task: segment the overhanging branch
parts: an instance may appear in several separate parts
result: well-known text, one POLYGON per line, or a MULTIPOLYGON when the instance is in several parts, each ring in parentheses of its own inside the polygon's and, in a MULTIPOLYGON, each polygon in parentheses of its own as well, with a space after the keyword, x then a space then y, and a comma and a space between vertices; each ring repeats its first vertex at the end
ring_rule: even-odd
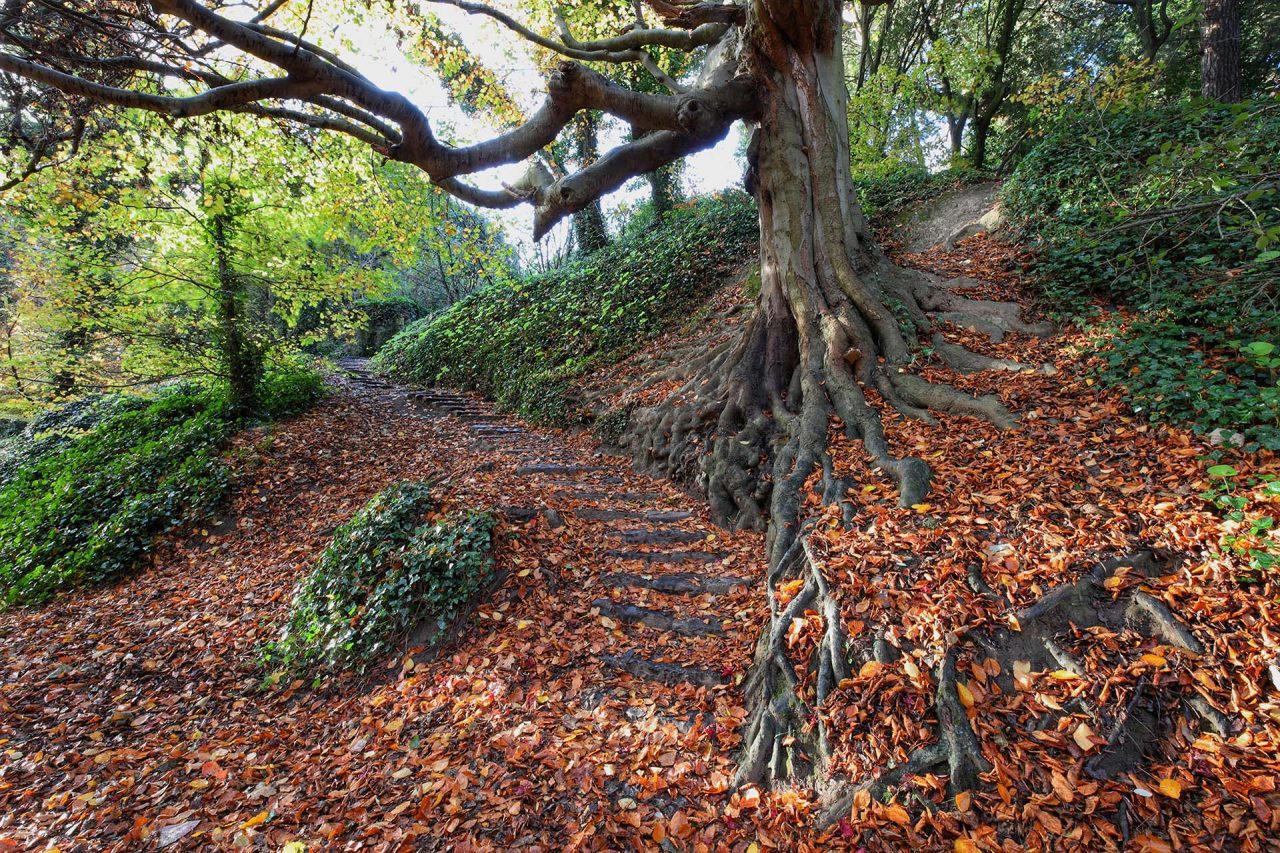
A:
POLYGON ((29 80, 86 101, 144 110, 181 118, 221 111, 240 112, 345 134, 365 142, 389 158, 419 167, 440 187, 470 203, 487 207, 534 204, 539 233, 623 182, 721 140, 734 120, 751 116, 757 102, 752 87, 736 77, 736 51, 713 49, 708 56, 715 73, 704 73, 688 92, 664 76, 645 47, 688 49, 729 42, 735 20, 725 9, 679 4, 690 15, 674 29, 648 27, 639 13, 634 27, 617 37, 581 42, 564 28, 564 44, 538 35, 504 13, 470 0, 438 0, 465 10, 494 17, 530 41, 590 61, 635 61, 643 64, 676 91, 670 95, 633 92, 584 65, 563 61, 550 76, 545 104, 523 124, 484 142, 454 147, 438 142, 423 111, 402 95, 381 89, 328 49, 263 21, 282 4, 271 2, 258 17, 243 21, 230 19, 200 0, 149 0, 149 4, 96 14, 51 1, 39 26, 24 32, 21 21, 7 19, 0 35, 0 72, 29 80), (556 181, 549 175, 525 186, 483 191, 458 177, 534 158, 583 110, 598 110, 616 117, 646 135, 611 152, 590 167, 556 181), (181 79, 198 91, 171 95, 164 80, 181 79), (63 39, 61 33, 87 29, 93 36, 82 43, 63 39))

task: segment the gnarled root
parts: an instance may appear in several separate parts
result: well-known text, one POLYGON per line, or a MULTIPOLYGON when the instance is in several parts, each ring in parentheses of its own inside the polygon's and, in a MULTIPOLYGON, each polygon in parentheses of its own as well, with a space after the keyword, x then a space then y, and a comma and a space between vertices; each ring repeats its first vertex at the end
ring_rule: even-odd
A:
POLYGON ((738 773, 738 784, 788 779, 813 783, 824 777, 832 752, 825 725, 813 712, 850 673, 847 655, 847 640, 837 605, 819 564, 808 550, 805 537, 797 536, 787 554, 771 569, 768 580, 769 628, 760 638, 750 675, 743 689, 750 716, 738 773), (802 699, 800 678, 788 655, 787 638, 792 625, 812 612, 822 620, 821 638, 811 654, 806 671, 816 672, 813 705, 802 699), (783 586, 800 588, 787 599, 782 591, 783 586))
MULTIPOLYGON (((829 793, 821 822, 827 825, 847 815, 858 792, 866 789, 874 798, 916 774, 944 772, 950 779, 950 795, 979 786, 982 774, 992 769, 957 692, 956 659, 966 651, 999 664, 995 683, 1004 694, 1016 692, 1016 663, 1035 671, 1052 670, 1085 675, 1085 666, 1064 648, 1063 638, 1094 628, 1133 632, 1199 655, 1205 650, 1186 625, 1155 597, 1134 587, 1118 592, 1108 582, 1124 567, 1149 575, 1168 572, 1152 552, 1142 553, 1101 563, 1079 581, 1053 589, 1032 606, 1014 614, 1018 630, 1002 628, 976 633, 945 650, 938 665, 935 704, 937 742, 914 752, 905 762, 870 779, 844 781, 829 793)), ((1230 734, 1231 721, 1193 690, 1184 695, 1175 687, 1154 687, 1144 677, 1126 703, 1118 709, 1090 708, 1082 703, 1063 712, 1086 711, 1106 724, 1106 745, 1084 763, 1085 773, 1102 780, 1133 770, 1152 757, 1172 723, 1163 709, 1180 702, 1189 718, 1221 737, 1230 734)), ((1038 727, 1054 729, 1056 719, 1039 720, 1038 727)))
MULTIPOLYGON (((873 287, 854 278, 850 267, 847 286, 801 289, 786 300, 765 300, 736 340, 723 343, 696 361, 661 374, 665 382, 683 371, 682 382, 661 404, 633 410, 618 443, 646 473, 674 478, 705 494, 718 521, 735 529, 795 524, 802 501, 802 487, 813 470, 823 472, 817 491, 825 504, 841 502, 850 484, 836 476, 826 452, 828 420, 838 416, 849 438, 862 441, 873 465, 894 480, 903 506, 921 502, 929 489, 930 470, 921 459, 894 457, 890 451, 880 410, 868 403, 868 390, 901 415, 932 423, 937 412, 978 417, 1004 430, 1016 421, 995 396, 975 397, 951 387, 928 382, 907 370, 908 351, 895 321, 868 321, 848 293, 873 287)), ((898 289, 894 296, 908 301, 924 316, 910 290, 898 289)), ((786 536, 773 551, 775 559, 791 542, 786 536)))

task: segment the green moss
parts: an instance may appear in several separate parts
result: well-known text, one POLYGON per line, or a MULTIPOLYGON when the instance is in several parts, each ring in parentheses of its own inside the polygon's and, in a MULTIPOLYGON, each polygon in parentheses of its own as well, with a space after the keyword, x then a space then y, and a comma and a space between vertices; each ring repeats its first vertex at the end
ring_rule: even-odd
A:
POLYGON ((429 385, 440 384, 482 392, 506 408, 538 422, 563 424, 579 418, 572 392, 575 381, 592 370, 626 356, 671 325, 682 320, 754 251, 758 240, 754 201, 738 192, 677 208, 661 226, 628 234, 599 251, 547 273, 485 288, 440 314, 412 324, 383 348, 375 361, 376 368, 400 380, 429 385))
POLYGON ((1201 433, 1222 427, 1243 433, 1249 443, 1280 450, 1280 395, 1274 371, 1249 356, 1251 343, 1280 344, 1280 314, 1274 307, 1280 295, 1280 188, 1264 178, 1280 160, 1280 113, 1274 100, 1227 106, 1196 101, 1152 108, 1070 114, 1024 160, 1001 190, 1010 224, 1033 251, 1030 274, 1058 314, 1091 326, 1100 355, 1096 374, 1106 383, 1127 388, 1136 410, 1155 421, 1185 422, 1201 433), (1098 319, 1098 300, 1132 308, 1127 320, 1098 319))
POLYGON ((633 407, 623 406, 610 409, 598 416, 592 424, 592 434, 597 441, 606 446, 616 447, 630 422, 633 407))
POLYGON ((394 650, 398 641, 424 622, 433 622, 441 630, 482 587, 492 572, 491 537, 495 520, 486 513, 469 512, 440 516, 426 483, 400 483, 383 490, 337 531, 316 566, 299 585, 280 638, 262 648, 263 665, 274 670, 363 669, 376 658, 394 650))

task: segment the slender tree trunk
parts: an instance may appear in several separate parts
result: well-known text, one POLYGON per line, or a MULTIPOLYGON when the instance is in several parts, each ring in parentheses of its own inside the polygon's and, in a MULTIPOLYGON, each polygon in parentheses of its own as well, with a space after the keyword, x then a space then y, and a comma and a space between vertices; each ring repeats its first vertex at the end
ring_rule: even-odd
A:
POLYGON ((679 193, 676 186, 677 172, 675 165, 669 165, 654 170, 646 176, 650 187, 651 202, 655 220, 661 223, 674 207, 679 198, 679 193))
MULTIPOLYGON (((573 215, 574 230, 579 250, 583 254, 591 254, 608 244, 608 235, 601 203, 598 198, 584 208, 573 215)), ((599 115, 593 111, 585 111, 578 116, 575 125, 575 139, 580 169, 599 160, 598 132, 599 128, 599 115)))
POLYGON ((1239 101, 1243 97, 1241 63, 1241 21, 1239 0, 1206 0, 1204 14, 1202 38, 1202 95, 1207 98, 1230 103, 1239 101))
POLYGON ((991 117, 979 115, 975 117, 972 124, 970 159, 970 165, 975 169, 980 170, 984 169, 987 155, 987 144, 992 121, 991 117))
POLYGON ((1155 61, 1160 44, 1157 39, 1152 18, 1152 10, 1148 4, 1140 0, 1131 6, 1135 19, 1135 28, 1142 50, 1144 61, 1150 63, 1155 61))
POLYGON ((257 388, 262 366, 256 347, 245 337, 242 310, 243 287, 231 265, 226 213, 213 215, 212 222, 214 251, 216 260, 218 333, 219 355, 229 389, 231 409, 236 416, 251 414, 257 407, 257 388))
POLYGON ((81 387, 81 364, 88 352, 90 334, 83 321, 77 318, 70 327, 58 335, 58 347, 64 359, 63 363, 53 375, 51 379, 51 386, 55 399, 66 400, 76 396, 81 387))
POLYGON ((949 151, 953 160, 959 157, 963 150, 963 139, 968 119, 966 115, 953 115, 949 113, 946 117, 948 126, 949 151))
MULTIPOLYGON (((680 198, 679 182, 680 164, 674 163, 652 170, 645 176, 650 188, 650 199, 655 221, 659 223, 663 222, 680 198)), ((646 134, 633 126, 630 135, 632 142, 640 139, 646 134)))

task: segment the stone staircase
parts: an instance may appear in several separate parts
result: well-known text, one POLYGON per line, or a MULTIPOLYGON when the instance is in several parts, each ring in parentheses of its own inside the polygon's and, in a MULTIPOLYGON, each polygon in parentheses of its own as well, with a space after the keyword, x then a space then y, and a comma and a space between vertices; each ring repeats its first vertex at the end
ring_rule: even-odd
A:
POLYGON ((557 441, 554 433, 543 431, 496 412, 490 404, 474 396, 444 388, 416 390, 398 386, 372 374, 365 359, 345 359, 339 364, 357 390, 393 405, 410 405, 418 417, 452 419, 470 438, 479 458, 492 459, 495 453, 511 458, 512 474, 526 484, 528 496, 540 496, 543 505, 509 505, 496 508, 510 523, 523 524, 542 518, 553 527, 575 525, 575 539, 599 543, 600 549, 580 557, 604 565, 575 599, 582 616, 605 626, 609 634, 593 657, 620 682, 597 687, 629 689, 635 681, 706 688, 728 687, 749 663, 749 644, 754 621, 747 606, 754 571, 715 546, 728 535, 710 523, 694 499, 678 494, 671 486, 636 475, 616 460, 607 465, 557 441), (726 637, 732 640, 739 660, 723 661, 726 637), (722 667, 690 664, 682 658, 721 659, 722 667), (701 650, 701 643, 719 644, 701 650))

